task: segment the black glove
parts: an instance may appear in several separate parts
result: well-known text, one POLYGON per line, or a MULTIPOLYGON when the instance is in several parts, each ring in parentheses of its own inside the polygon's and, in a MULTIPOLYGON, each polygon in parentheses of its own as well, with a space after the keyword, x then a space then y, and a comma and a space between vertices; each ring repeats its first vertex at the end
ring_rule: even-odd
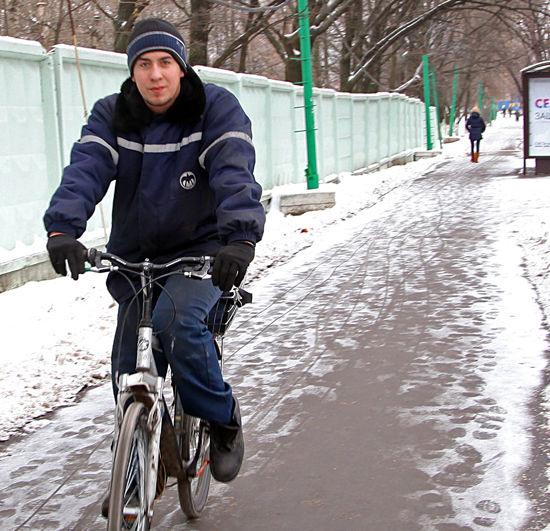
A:
POLYGON ((49 254, 52 265, 56 273, 65 276, 67 273, 65 261, 68 262, 72 278, 77 281, 79 274, 85 273, 85 261, 87 249, 73 237, 68 234, 58 234, 48 238, 47 245, 47 250, 49 254))
POLYGON ((214 285, 219 286, 222 291, 229 291, 234 285, 238 286, 243 280, 247 269, 255 254, 254 246, 249 243, 242 241, 235 241, 221 248, 216 255, 212 275, 212 281, 214 285))

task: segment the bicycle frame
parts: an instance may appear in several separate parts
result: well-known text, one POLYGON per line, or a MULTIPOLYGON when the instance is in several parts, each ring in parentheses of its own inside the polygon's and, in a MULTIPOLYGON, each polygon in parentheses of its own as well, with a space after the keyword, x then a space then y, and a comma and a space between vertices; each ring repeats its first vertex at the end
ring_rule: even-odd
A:
MULTIPOLYGON (((149 518, 153 517, 153 506, 157 493, 157 484, 162 428, 162 420, 165 413, 164 391, 165 379, 158 375, 153 353, 153 349, 161 350, 158 340, 153 334, 152 314, 153 304, 154 271, 158 271, 174 269, 178 265, 187 262, 193 263, 190 269, 177 272, 192 278, 203 279, 208 277, 212 261, 207 257, 193 258, 181 258, 166 264, 159 265, 146 261, 138 264, 130 263, 108 253, 103 253, 90 248, 88 261, 99 271, 116 271, 122 268, 140 274, 142 298, 142 312, 138 328, 136 369, 134 373, 125 373, 120 375, 117 382, 118 386, 117 405, 115 411, 115 446, 118 441, 118 435, 126 409, 131 401, 139 401, 147 407, 148 415, 146 428, 151 435, 147 458, 150 466, 147 471, 145 499, 149 518), (105 265, 101 260, 108 260, 111 264, 105 265)), ((187 463, 177 463, 177 468, 185 469, 187 463)))
MULTIPOLYGON (((154 503, 165 488, 167 476, 176 477, 181 508, 189 518, 197 518, 206 504, 210 482, 209 459, 209 422, 189 415, 183 409, 174 385, 174 419, 164 396, 165 377, 159 376, 155 362, 154 351, 163 351, 153 329, 152 317, 155 285, 168 275, 177 274, 201 280, 209 278, 214 257, 182 257, 165 264, 156 264, 147 260, 139 263, 128 262, 115 255, 89 249, 88 260, 96 272, 126 272, 140 275, 141 289, 134 288, 134 297, 140 296, 142 304, 137 336, 137 351, 135 372, 117 375, 118 392, 115 413, 115 443, 111 489, 116 484, 113 507, 109 506, 109 529, 118 529, 116 521, 122 503, 122 519, 144 518, 152 520, 154 503), (137 477, 139 508, 125 502, 126 489, 137 477), (142 449, 134 453, 136 447, 142 449)), ((218 353, 218 362, 222 365, 223 338, 235 315, 237 308, 252 301, 252 294, 235 287, 223 293, 204 322, 212 334, 218 353)))
MULTIPOLYGON (((164 412, 163 394, 164 390, 164 378, 158 375, 153 354, 153 345, 154 341, 152 321, 153 277, 153 271, 150 267, 143 270, 141 278, 143 297, 142 314, 138 329, 136 372, 132 374, 120 374, 118 382, 118 393, 115 417, 115 428, 117 432, 121 424, 128 402, 132 399, 144 403, 148 409, 147 428, 151 436, 148 451, 148 460, 151 466, 146 483, 146 498, 149 518, 153 517, 153 506, 156 494, 162 423, 164 412)), ((118 440, 118 435, 116 431, 114 440, 118 440)))

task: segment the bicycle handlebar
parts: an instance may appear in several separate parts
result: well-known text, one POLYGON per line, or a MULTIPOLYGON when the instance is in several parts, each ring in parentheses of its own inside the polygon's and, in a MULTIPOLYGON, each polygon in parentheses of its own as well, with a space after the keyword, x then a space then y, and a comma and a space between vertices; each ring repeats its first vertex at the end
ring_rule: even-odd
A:
POLYGON ((191 277, 203 279, 210 275, 210 271, 214 261, 214 257, 210 256, 188 257, 180 257, 165 263, 160 264, 156 264, 147 260, 140 262, 129 262, 114 254, 100 251, 95 248, 88 248, 86 259, 97 271, 110 271, 120 269, 140 274, 146 272, 175 270, 177 269, 191 277), (103 264, 103 261, 108 261, 110 265, 103 264))

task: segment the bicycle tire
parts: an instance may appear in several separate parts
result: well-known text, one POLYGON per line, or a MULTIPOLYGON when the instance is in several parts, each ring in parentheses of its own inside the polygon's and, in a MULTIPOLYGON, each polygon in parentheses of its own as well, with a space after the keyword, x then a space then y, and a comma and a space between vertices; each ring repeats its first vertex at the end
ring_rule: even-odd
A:
POLYGON ((207 503, 211 479, 211 474, 209 464, 209 432, 207 422, 187 414, 183 410, 179 397, 176 392, 175 401, 176 415, 181 415, 181 433, 176 433, 183 463, 192 463, 178 479, 178 493, 181 507, 186 516, 190 519, 198 518, 207 503))
POLYGON ((150 527, 145 491, 148 471, 147 466, 149 439, 149 431, 145 428, 147 419, 148 411, 144 404, 134 401, 125 412, 118 437, 112 471, 108 521, 108 531, 118 531, 127 529, 139 531, 147 531, 150 527))

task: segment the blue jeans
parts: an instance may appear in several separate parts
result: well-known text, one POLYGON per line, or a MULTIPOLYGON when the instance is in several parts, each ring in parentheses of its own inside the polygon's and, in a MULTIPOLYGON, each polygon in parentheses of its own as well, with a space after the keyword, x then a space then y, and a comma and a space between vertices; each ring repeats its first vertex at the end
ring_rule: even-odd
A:
MULTIPOLYGON (((157 294, 153 314, 153 328, 160 340, 165 355, 155 352, 155 359, 159 375, 165 376, 169 363, 185 412, 206 420, 229 424, 232 414, 233 403, 231 386, 223 380, 218 362, 216 349, 213 338, 205 323, 207 315, 221 295, 220 289, 214 286, 210 280, 197 280, 173 274, 165 282, 164 289, 157 294)), ((135 371, 137 328, 139 322, 141 305, 134 300, 129 300, 119 304, 118 321, 112 355, 112 381, 116 398, 118 375, 135 371)))

